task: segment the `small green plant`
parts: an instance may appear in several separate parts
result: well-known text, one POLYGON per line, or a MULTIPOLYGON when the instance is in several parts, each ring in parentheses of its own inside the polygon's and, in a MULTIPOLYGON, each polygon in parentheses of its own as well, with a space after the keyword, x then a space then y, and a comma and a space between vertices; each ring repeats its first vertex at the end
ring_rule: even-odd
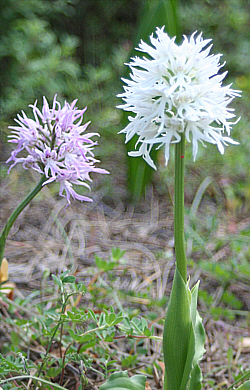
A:
MULTIPOLYGON (((154 327, 149 328, 147 320, 140 318, 131 319, 123 312, 115 313, 113 308, 97 312, 92 309, 75 307, 74 303, 80 296, 84 296, 88 291, 86 286, 82 283, 77 283, 75 275, 69 275, 69 270, 57 275, 51 275, 54 283, 54 289, 58 298, 49 310, 44 309, 45 304, 38 305, 37 312, 30 312, 28 318, 1 318, 2 322, 16 330, 11 332, 11 346, 3 345, 0 357, 0 386, 5 386, 4 389, 12 388, 13 383, 24 382, 30 378, 34 386, 39 382, 45 386, 53 386, 59 389, 64 388, 65 378, 68 367, 74 367, 83 388, 85 384, 89 381, 87 372, 96 372, 103 380, 108 378, 111 373, 117 370, 118 366, 130 367, 135 365, 136 360, 132 355, 120 361, 115 352, 110 352, 109 344, 124 340, 129 344, 129 340, 160 339, 154 333, 154 327), (29 357, 29 350, 34 350, 35 340, 39 340, 41 351, 35 351, 36 359, 29 357), (98 368, 95 368, 94 355, 98 356, 98 368), (54 383, 55 379, 58 386, 54 383)), ((20 312, 25 309, 28 300, 24 300, 14 306, 9 302, 9 311, 13 313, 17 305, 20 312)), ((124 254, 118 249, 112 249, 113 258, 119 259, 124 254)), ((113 381, 117 376, 111 377, 109 381, 113 381)), ((47 271, 45 278, 49 276, 47 271)), ((51 294, 51 285, 49 290, 51 294)))

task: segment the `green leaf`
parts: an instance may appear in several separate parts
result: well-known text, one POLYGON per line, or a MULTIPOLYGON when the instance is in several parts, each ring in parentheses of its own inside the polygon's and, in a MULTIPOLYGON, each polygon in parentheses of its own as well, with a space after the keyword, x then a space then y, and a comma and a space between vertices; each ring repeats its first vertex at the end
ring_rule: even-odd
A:
POLYGON ((151 332, 150 329, 146 328, 145 328, 143 332, 145 336, 150 337, 151 336, 151 332))
POLYGON ((70 311, 67 311, 67 315, 70 319, 74 320, 75 318, 75 314, 70 311))
POLYGON ((61 279, 60 279, 55 275, 53 274, 51 275, 54 281, 57 285, 61 287, 62 286, 62 282, 61 279))
POLYGON ((141 333, 141 321, 140 319, 135 317, 135 318, 132 319, 131 324, 132 325, 134 329, 138 331, 138 333, 141 333))
POLYGON ((22 369, 23 368, 23 364, 18 361, 21 359, 16 359, 15 361, 11 361, 12 357, 8 356, 6 360, 1 354, 0 356, 0 365, 1 369, 3 366, 7 371, 7 369, 12 370, 18 371, 22 369), (5 367, 7 366, 8 368, 5 367))
POLYGON ((204 347, 206 335, 205 337, 205 331, 202 322, 202 320, 197 310, 197 305, 198 291, 199 281, 191 291, 192 296, 191 301, 191 315, 194 329, 195 341, 195 354, 193 360, 193 368, 191 372, 191 376, 188 389, 193 390, 201 390, 202 384, 202 373, 198 363, 201 359, 205 351, 204 347))
POLYGON ((102 311, 101 313, 98 324, 100 327, 104 325, 106 325, 106 318, 104 317, 106 317, 104 313, 102 311))
POLYGON ((92 309, 88 309, 88 314, 90 319, 91 317, 97 324, 97 318, 93 310, 92 309))
POLYGON ((86 343, 90 341, 91 339, 91 341, 96 338, 95 337, 93 334, 87 334, 82 336, 81 337, 80 342, 82 343, 86 343))
POLYGON ((246 382, 236 389, 236 388, 233 389, 238 390, 250 390, 250 381, 248 381, 246 382))
POLYGON ((108 336, 107 334, 104 340, 107 342, 113 342, 113 337, 112 336, 108 334, 108 336))
POLYGON ((114 322, 116 318, 116 314, 114 313, 110 313, 110 314, 106 316, 106 322, 109 326, 110 325, 114 322))
POLYGON ((46 376, 49 378, 54 378, 58 375, 59 375, 61 371, 61 367, 51 367, 47 369, 46 372, 46 376))
POLYGON ((75 340, 79 343, 86 343, 90 341, 94 341, 92 340, 96 338, 95 337, 93 334, 90 334, 82 335, 78 333, 77 334, 75 330, 69 328, 68 331, 73 340, 75 340))
POLYGON ((202 373, 198 363, 201 359, 205 351, 204 347, 206 335, 205 337, 205 331, 202 323, 202 319, 197 311, 196 317, 195 332, 195 355, 193 361, 193 369, 191 373, 191 377, 189 385, 189 389, 196 390, 201 390, 202 386, 201 381, 202 383, 202 373))
MULTIPOLYGON (((194 333, 192 330, 192 322, 190 314, 191 294, 187 286, 184 282, 177 268, 176 269, 169 304, 166 315, 164 328, 163 343, 163 348, 165 367, 165 372, 164 389, 173 390, 182 390, 184 372, 188 369, 191 373, 192 365, 192 361, 195 352, 194 333), (187 360, 188 355, 191 355, 191 359, 187 360)), ((184 378, 187 387, 188 379, 184 378)))
POLYGON ((76 340, 78 343, 81 338, 81 336, 76 333, 75 332, 73 329, 69 328, 68 331, 73 340, 76 340))
MULTIPOLYGON (((91 342, 84 344, 86 345, 82 345, 79 352, 84 352, 89 349, 94 347, 96 345, 97 341, 97 339, 96 339, 92 341, 89 341, 91 342)), ((81 341, 80 342, 81 344, 81 341)))
POLYGON ((62 283, 74 283, 76 279, 75 276, 71 275, 67 276, 62 279, 62 283))
POLYGON ((114 260, 119 261, 123 256, 126 252, 127 251, 121 251, 120 248, 112 248, 112 257, 114 260))
POLYGON ((14 346, 18 346, 20 342, 19 336, 18 335, 15 331, 11 331, 11 344, 14 346))
POLYGON ((118 324, 122 321, 124 317, 120 316, 116 317, 116 318, 112 323, 113 327, 114 326, 118 324))
POLYGON ((101 270, 104 271, 112 270, 117 264, 117 262, 112 261, 106 262, 108 261, 102 260, 99 256, 95 256, 95 259, 97 267, 101 270))
POLYGON ((66 276, 68 275, 69 271, 70 270, 67 270, 65 271, 60 274, 60 278, 61 280, 66 276))
POLYGON ((165 372, 164 389, 171 390, 196 390, 201 389, 201 383, 202 377, 198 362, 201 358, 204 352, 205 334, 201 319, 197 311, 198 282, 191 292, 187 284, 185 284, 177 268, 176 268, 172 290, 165 320, 163 340, 163 348, 165 367, 165 372))
POLYGON ((129 318, 128 317, 124 317, 122 322, 121 326, 120 326, 123 331, 128 332, 130 333, 132 330, 132 329, 129 318))
POLYGON ((137 360, 137 355, 130 355, 128 356, 121 360, 123 361, 121 362, 123 367, 126 368, 130 367, 134 367, 135 364, 137 360))
POLYGON ((135 375, 129 379, 127 371, 123 371, 125 372, 119 372, 113 373, 105 383, 100 386, 99 390, 145 390, 146 378, 145 376, 141 375, 135 375))
POLYGON ((87 289, 85 285, 83 283, 79 283, 77 286, 77 289, 79 292, 86 293, 87 289))
POLYGON ((45 321, 45 326, 48 327, 55 321, 53 319, 49 317, 49 319, 48 317, 45 321))

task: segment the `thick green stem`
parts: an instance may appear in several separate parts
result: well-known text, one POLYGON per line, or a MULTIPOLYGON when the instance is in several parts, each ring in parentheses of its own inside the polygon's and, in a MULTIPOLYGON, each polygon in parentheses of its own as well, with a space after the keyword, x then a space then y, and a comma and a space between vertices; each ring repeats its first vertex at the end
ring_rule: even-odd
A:
POLYGON ((176 143, 175 156, 175 177, 174 200, 174 233, 175 245, 176 267, 174 281, 165 320, 163 335, 163 348, 165 368, 164 390, 180 390, 180 385, 176 386, 177 382, 181 383, 183 373, 181 368, 185 367, 186 355, 188 350, 185 338, 189 337, 190 329, 187 330, 188 323, 185 311, 187 308, 186 292, 187 274, 187 267, 184 232, 184 174, 185 138, 185 134, 181 134, 181 138, 180 142, 176 143), (176 371, 173 370, 173 360, 176 364, 176 371))
POLYGON ((2 260, 4 256, 5 245, 6 239, 12 226, 19 215, 22 211, 30 202, 37 194, 42 188, 44 183, 47 179, 45 175, 43 175, 36 187, 29 193, 26 197, 13 212, 9 218, 2 231, 0 237, 0 268, 1 266, 2 260))
POLYGON ((185 165, 184 161, 185 151, 185 134, 181 133, 181 142, 176 143, 175 156, 175 177, 174 210, 174 232, 175 246, 176 264, 179 271, 185 283, 186 283, 187 279, 187 266, 186 253, 184 233, 184 169, 185 165))

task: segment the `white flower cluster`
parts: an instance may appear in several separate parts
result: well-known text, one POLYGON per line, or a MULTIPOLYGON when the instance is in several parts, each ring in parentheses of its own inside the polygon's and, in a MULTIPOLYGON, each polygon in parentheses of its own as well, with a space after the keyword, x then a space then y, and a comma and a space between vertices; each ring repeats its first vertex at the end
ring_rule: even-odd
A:
POLYGON ((221 54, 209 55, 212 45, 204 49, 211 40, 203 40, 202 34, 197 36, 194 32, 189 40, 186 36, 179 47, 175 42, 175 38, 170 38, 163 28, 156 30, 157 39, 150 35, 151 46, 141 40, 138 50, 148 55, 144 58, 134 57, 128 65, 132 71, 130 80, 125 79, 124 93, 118 95, 126 103, 117 107, 129 112, 133 112, 135 116, 129 116, 129 124, 119 133, 125 133, 127 143, 134 135, 138 135, 137 145, 139 149, 128 154, 132 156, 142 156, 151 167, 156 168, 154 163, 150 156, 150 152, 154 144, 161 144, 157 147, 165 146, 165 161, 167 166, 169 158, 169 151, 170 143, 176 143, 180 141, 180 134, 184 132, 187 141, 192 142, 193 150, 193 156, 195 160, 198 150, 198 141, 216 144, 220 153, 224 154, 224 144, 239 144, 229 137, 231 126, 236 123, 230 120, 235 117, 232 108, 227 107, 235 96, 240 96, 240 91, 232 90, 230 85, 222 87, 222 81, 228 72, 218 73, 224 65, 219 63, 221 54), (222 135, 226 130, 227 136, 222 135))

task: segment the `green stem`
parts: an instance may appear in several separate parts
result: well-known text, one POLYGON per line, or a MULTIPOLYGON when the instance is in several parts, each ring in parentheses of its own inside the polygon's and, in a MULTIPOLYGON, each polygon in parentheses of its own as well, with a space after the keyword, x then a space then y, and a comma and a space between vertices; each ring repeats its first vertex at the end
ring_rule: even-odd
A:
POLYGON ((36 186, 26 197, 13 212, 9 218, 2 231, 0 237, 0 268, 4 255, 5 245, 8 234, 15 221, 19 215, 23 210, 37 194, 42 188, 44 183, 47 179, 45 175, 43 175, 40 180, 38 184, 36 186))
POLYGON ((187 266, 186 253, 184 233, 184 171, 185 165, 184 161, 185 149, 185 135, 186 134, 182 133, 180 142, 176 143, 175 156, 175 177, 174 210, 174 232, 175 246, 176 264, 179 271, 185 283, 186 283, 187 279, 187 266))

